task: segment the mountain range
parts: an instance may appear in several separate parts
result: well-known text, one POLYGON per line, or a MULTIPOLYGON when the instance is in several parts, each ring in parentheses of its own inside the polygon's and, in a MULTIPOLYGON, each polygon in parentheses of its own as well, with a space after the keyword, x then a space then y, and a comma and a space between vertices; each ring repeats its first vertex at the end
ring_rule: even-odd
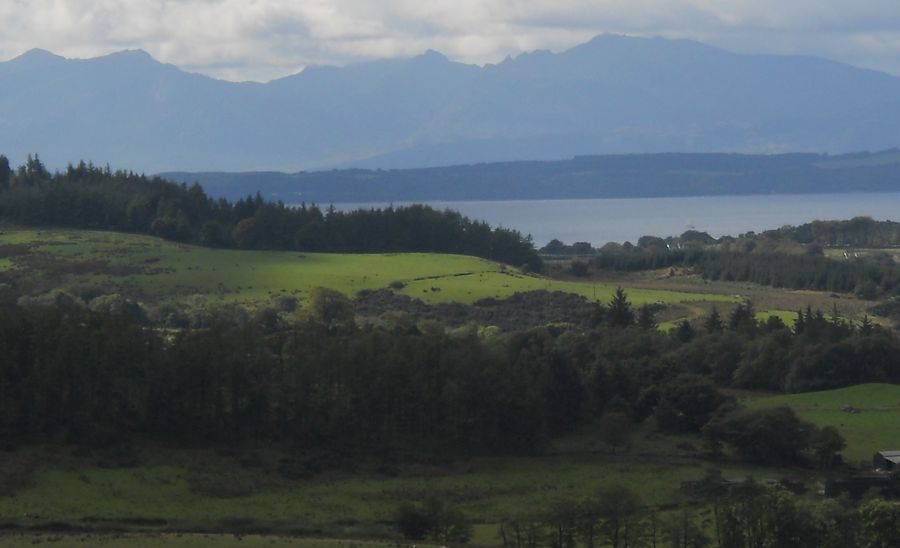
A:
POLYGON ((605 35, 563 52, 535 51, 483 67, 456 63, 434 51, 409 59, 376 61, 343 67, 310 67, 297 74, 266 83, 237 83, 217 80, 158 62, 143 51, 126 51, 93 59, 69 60, 37 49, 0 64, 0 152, 20 163, 28 153, 37 152, 51 168, 82 160, 147 172, 182 171, 316 170, 340 167, 405 168, 481 162, 570 158, 576 155, 669 152, 822 153, 886 149, 900 144, 900 77, 811 57, 736 54, 691 41, 605 35))

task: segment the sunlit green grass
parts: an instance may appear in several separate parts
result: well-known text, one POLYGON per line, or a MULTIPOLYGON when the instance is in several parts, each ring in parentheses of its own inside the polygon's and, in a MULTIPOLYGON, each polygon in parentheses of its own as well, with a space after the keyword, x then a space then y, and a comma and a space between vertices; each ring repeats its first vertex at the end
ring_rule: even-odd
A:
MULTIPOLYGON (((438 279, 416 280, 409 282, 402 292, 427 301, 448 301, 468 302, 487 297, 503 298, 518 292, 538 290, 559 291, 580 295, 590 300, 608 304, 618 287, 609 284, 560 281, 515 272, 485 271, 462 276, 448 276, 438 279)), ((674 304, 691 301, 730 302, 737 301, 736 297, 726 295, 693 293, 659 290, 626 288, 629 300, 634 307, 652 303, 674 304)))
POLYGON ((762 311, 758 311, 755 316, 758 321, 765 322, 770 317, 777 317, 787 326, 793 328, 797 319, 797 311, 777 310, 764 310, 762 311))
POLYGON ((786 405, 792 407, 800 417, 819 426, 836 426, 848 444, 844 454, 852 463, 863 460, 870 461, 873 454, 880 450, 900 450, 900 385, 880 384, 865 384, 836 390, 748 399, 744 403, 753 409, 786 405), (857 409, 857 414, 841 410, 845 405, 857 409))
MULTIPOLYGON (((219 250, 178 244, 146 236, 107 232, 67 230, 16 230, 0 234, 0 243, 30 244, 33 251, 28 258, 16 257, 8 259, 23 268, 34 268, 34 276, 48 276, 53 269, 52 260, 100 264, 87 273, 63 274, 56 282, 63 287, 100 286, 107 292, 114 291, 150 300, 199 295, 221 300, 264 303, 277 294, 291 294, 302 298, 314 287, 330 287, 351 296, 362 290, 386 288, 396 281, 404 284, 401 292, 428 302, 456 301, 468 303, 485 297, 507 297, 517 292, 544 289, 566 291, 604 302, 610 299, 615 289, 612 285, 552 281, 475 257, 445 254, 420 253, 372 254, 333 254, 274 251, 219 250), (142 271, 134 273, 114 273, 115 266, 139 266, 142 271), (50 259, 50 264, 34 261, 36 253, 50 259)), ((634 289, 627 293, 635 306, 650 302, 673 303, 688 301, 734 301, 735 297, 710 294, 634 289)))

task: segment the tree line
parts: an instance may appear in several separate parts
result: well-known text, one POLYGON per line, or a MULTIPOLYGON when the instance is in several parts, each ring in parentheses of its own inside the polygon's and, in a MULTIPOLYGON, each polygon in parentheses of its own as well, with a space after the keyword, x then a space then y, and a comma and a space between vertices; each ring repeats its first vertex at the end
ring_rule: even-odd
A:
POLYGON ((136 435, 187 444, 264 445, 328 449, 340 452, 391 455, 410 450, 446 454, 540 453, 550 439, 600 419, 611 446, 621 445, 631 426, 653 416, 661 430, 706 433, 712 447, 725 444, 742 453, 741 441, 774 435, 758 425, 779 424, 782 431, 807 431, 811 436, 792 436, 781 453, 743 454, 749 461, 773 456, 776 461, 814 464, 829 441, 792 416, 767 417, 770 411, 742 412, 720 390, 725 387, 790 391, 831 388, 867 382, 900 382, 900 342, 889 332, 867 324, 859 328, 812 313, 803 314, 796 333, 775 318, 757 323, 749 306, 740 306, 725 319, 714 312, 700 328, 684 322, 669 334, 659 332, 645 311, 632 311, 623 291, 595 315, 593 328, 546 326, 506 333, 475 329, 448 329, 435 321, 401 321, 388 312, 380 323, 358 326, 349 299, 332 290, 316 289, 301 309, 288 314, 266 309, 245 315, 211 315, 203 329, 163 330, 149 327, 125 307, 90 310, 66 300, 7 305, 0 316, 0 432, 5 440, 65 440, 93 444, 111 443, 136 435))
POLYGON ((780 486, 772 486, 750 480, 731 486, 725 485, 714 469, 702 482, 706 487, 700 498, 710 509, 702 513, 689 507, 664 512, 647 504, 638 494, 626 487, 614 485, 598 490, 594 495, 577 499, 552 499, 545 507, 511 517, 501 525, 499 535, 505 548, 590 548, 602 546, 616 548, 705 548, 713 546, 732 548, 843 548, 851 546, 863 548, 884 548, 900 545, 900 504, 875 498, 858 504, 846 500, 834 499, 813 503, 802 499, 780 486))
POLYGON ((859 217, 844 221, 816 221, 795 227, 789 226, 756 234, 751 232, 735 237, 726 236, 716 239, 703 232, 688 231, 677 237, 662 238, 653 236, 642 236, 635 245, 627 241, 623 244, 609 243, 598 249, 586 242, 575 242, 569 246, 558 240, 553 240, 539 250, 545 256, 573 258, 569 269, 575 276, 587 276, 591 270, 639 271, 672 268, 688 268, 709 280, 744 281, 775 287, 847 293, 852 292, 863 298, 871 299, 883 294, 892 295, 900 293, 900 268, 889 254, 872 250, 900 246, 900 223, 859 217), (849 248, 844 258, 830 258, 823 254, 824 247, 849 248), (871 250, 860 257, 851 248, 865 248, 871 250))
POLYGON ((0 156, 0 220, 23 225, 47 225, 76 228, 117 230, 153 235, 176 241, 216 247, 334 252, 378 252, 421 251, 469 254, 539 271, 543 265, 530 240, 512 229, 495 228, 452 211, 438 211, 422 205, 345 212, 304 204, 297 207, 265 201, 259 194, 232 202, 210 198, 199 185, 179 185, 162 179, 80 163, 57 173, 50 173, 36 156, 30 156, 25 164, 14 171, 5 157, 0 156))
POLYGON ((600 270, 637 271, 681 267, 689 268, 706 279, 717 281, 746 281, 773 287, 847 293, 853 292, 864 298, 872 298, 881 293, 894 294, 900 290, 900 269, 895 264, 865 260, 853 261, 836 260, 817 255, 772 252, 753 254, 745 252, 698 248, 667 251, 639 248, 629 250, 603 251, 590 258, 588 265, 600 270))
MULTIPOLYGON (((874 298, 881 294, 896 294, 900 289, 900 268, 890 259, 866 258, 839 260, 823 256, 820 249, 815 253, 797 253, 774 250, 758 251, 739 250, 734 247, 704 246, 673 248, 662 246, 607 245, 598 250, 593 248, 588 251, 584 245, 576 244, 572 246, 549 246, 549 251, 555 251, 554 256, 574 255, 569 267, 570 273, 579 276, 588 276, 592 269, 634 272, 652 270, 686 268, 711 281, 746 281, 772 287, 846 293, 854 293, 863 298, 874 298)), ((548 246, 540 251, 548 254, 548 246)))

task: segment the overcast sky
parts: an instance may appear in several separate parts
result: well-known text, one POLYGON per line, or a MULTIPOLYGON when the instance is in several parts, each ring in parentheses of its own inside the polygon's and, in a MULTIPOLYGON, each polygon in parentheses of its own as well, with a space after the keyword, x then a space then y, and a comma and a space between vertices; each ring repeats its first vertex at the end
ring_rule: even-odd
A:
POLYGON ((311 64, 343 64, 375 58, 408 57, 433 48, 460 62, 483 64, 501 61, 506 56, 536 49, 563 50, 604 32, 644 36, 691 38, 739 52, 812 54, 900 75, 900 4, 895 0, 597 0, 0 0, 0 59, 10 59, 33 47, 43 48, 68 57, 90 57, 125 49, 142 48, 158 59, 189 70, 232 80, 266 80, 294 73, 311 64))

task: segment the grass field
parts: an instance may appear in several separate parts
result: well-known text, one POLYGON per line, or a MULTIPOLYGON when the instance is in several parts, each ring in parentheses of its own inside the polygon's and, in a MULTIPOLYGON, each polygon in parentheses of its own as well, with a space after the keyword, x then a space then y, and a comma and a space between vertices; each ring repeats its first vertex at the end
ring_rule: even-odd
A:
POLYGON ((765 321, 770 317, 777 317, 787 326, 792 328, 796 322, 797 316, 797 311, 775 310, 764 310, 756 312, 755 316, 758 321, 765 321))
POLYGON ((750 408, 762 408, 786 405, 794 408, 800 417, 819 426, 836 426, 848 443, 844 455, 851 462, 865 461, 870 462, 873 454, 879 450, 900 450, 900 385, 878 384, 865 384, 841 389, 818 392, 747 399, 743 402, 750 408), (841 409, 847 405, 859 411, 854 414, 841 409))
MULTIPOLYGON (((11 267, 43 289, 61 287, 70 289, 103 288, 104 292, 117 292, 146 300, 160 300, 198 295, 215 299, 253 303, 267 302, 275 294, 290 294, 302 298, 313 287, 330 287, 352 296, 360 290, 385 288, 394 282, 403 282, 402 292, 427 302, 470 302, 487 297, 505 297, 517 292, 539 289, 552 289, 575 293, 604 302, 610 299, 615 289, 614 285, 554 281, 505 268, 496 263, 469 256, 420 253, 386 254, 329 254, 265 251, 219 250, 178 244, 146 236, 106 232, 67 230, 8 230, 0 235, 0 244, 27 245, 28 253, 0 259, 0 269, 11 267)), ((730 302, 736 300, 735 296, 647 289, 629 290, 629 298, 635 306, 650 302, 673 303, 696 301, 730 302)))
POLYGON ((239 464, 237 457, 222 457, 211 451, 165 450, 169 464, 158 464, 150 448, 144 465, 137 468, 99 469, 86 458, 59 457, 61 447, 23 448, 14 453, 0 453, 0 475, 16 461, 53 462, 52 466, 34 471, 30 481, 0 498, 0 522, 11 521, 27 526, 52 521, 83 527, 124 527, 152 532, 170 530, 229 530, 236 524, 276 532, 309 531, 323 536, 369 538, 392 533, 390 522, 394 509, 402 502, 421 500, 432 494, 458 507, 476 523, 474 543, 497 546, 497 524, 506 517, 540 509, 555 498, 589 496, 604 485, 627 484, 651 505, 681 502, 680 482, 701 477, 708 466, 719 467, 726 477, 784 477, 793 471, 706 462, 694 456, 700 440, 682 436, 662 436, 644 427, 634 435, 630 448, 613 455, 590 430, 560 441, 554 453, 541 457, 481 458, 438 465, 407 465, 389 477, 364 466, 353 472, 325 472, 311 479, 275 481, 265 465, 249 470, 239 464), (247 493, 213 494, 199 487, 198 474, 226 485, 246 485, 247 493))
MULTIPOLYGON (((48 544, 52 546, 114 548, 155 548, 162 546, 177 548, 200 548, 204 547, 237 548, 289 547, 302 548, 395 548, 402 546, 394 542, 383 542, 318 538, 310 539, 291 537, 260 535, 176 534, 157 533, 143 534, 99 534, 93 533, 71 534, 47 533, 0 533, 0 548, 32 548, 36 545, 48 544)), ((432 545, 416 544, 419 548, 427 548, 432 545)))

